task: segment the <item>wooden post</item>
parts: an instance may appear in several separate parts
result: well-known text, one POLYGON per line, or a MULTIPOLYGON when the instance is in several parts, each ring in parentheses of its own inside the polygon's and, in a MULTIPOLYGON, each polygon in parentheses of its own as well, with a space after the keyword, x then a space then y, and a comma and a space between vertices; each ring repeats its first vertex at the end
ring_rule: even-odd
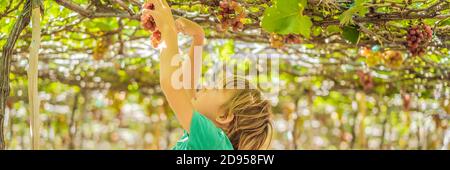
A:
POLYGON ((31 127, 30 131, 32 140, 32 149, 36 150, 39 149, 39 144, 40 134, 39 128, 40 124, 39 113, 39 109, 38 86, 38 59, 41 37, 41 29, 40 25, 41 13, 40 4, 39 0, 33 0, 32 5, 32 13, 31 17, 32 25, 32 37, 30 47, 29 66, 27 71, 28 77, 28 88, 29 106, 31 118, 30 121, 31 127))

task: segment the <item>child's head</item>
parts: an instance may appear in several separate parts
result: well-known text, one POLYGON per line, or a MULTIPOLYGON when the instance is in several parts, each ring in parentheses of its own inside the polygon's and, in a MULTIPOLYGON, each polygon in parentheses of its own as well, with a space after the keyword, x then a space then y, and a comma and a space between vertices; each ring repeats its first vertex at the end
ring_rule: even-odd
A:
POLYGON ((234 77, 229 79, 216 88, 199 90, 196 94, 193 103, 195 109, 207 117, 215 122, 215 124, 222 128, 229 138, 235 149, 244 150, 264 149, 268 147, 271 139, 271 133, 272 129, 271 120, 271 105, 269 101, 264 99, 261 91, 256 88, 252 88, 251 84, 246 80, 238 77, 234 77), (235 88, 229 89, 230 86, 235 88))

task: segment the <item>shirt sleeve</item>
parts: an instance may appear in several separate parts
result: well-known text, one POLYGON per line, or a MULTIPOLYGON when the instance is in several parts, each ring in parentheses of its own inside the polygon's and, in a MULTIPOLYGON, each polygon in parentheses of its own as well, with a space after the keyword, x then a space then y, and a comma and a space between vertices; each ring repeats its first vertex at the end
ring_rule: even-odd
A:
POLYGON ((189 143, 193 150, 217 150, 222 148, 219 146, 223 146, 226 138, 226 136, 223 132, 223 131, 216 127, 214 123, 210 120, 201 114, 196 111, 194 111, 191 122, 190 126, 189 143))

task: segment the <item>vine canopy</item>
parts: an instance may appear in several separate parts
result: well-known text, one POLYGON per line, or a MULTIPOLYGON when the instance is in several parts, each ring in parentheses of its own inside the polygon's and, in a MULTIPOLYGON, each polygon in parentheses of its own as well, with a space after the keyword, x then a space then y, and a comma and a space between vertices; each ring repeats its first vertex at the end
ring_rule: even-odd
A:
MULTIPOLYGON (((366 91, 387 94, 391 92, 397 93, 401 91, 421 93, 432 96, 433 92, 426 90, 448 85, 450 63, 449 59, 450 31, 450 1, 444 0, 237 0, 241 14, 239 20, 242 26, 229 25, 224 28, 220 0, 168 0, 176 17, 185 17, 202 25, 205 30, 209 49, 219 49, 223 52, 242 53, 254 52, 261 53, 280 53, 290 55, 281 66, 281 72, 295 82, 295 77, 308 77, 311 82, 327 80, 333 81, 335 90, 361 89, 366 91), (416 39, 410 30, 423 24, 431 29, 431 37, 415 44, 411 38, 416 39)), ((40 72, 40 78, 60 81, 83 87, 92 83, 97 85, 89 72, 99 74, 101 79, 118 89, 127 89, 129 84, 121 85, 131 79, 142 87, 152 87, 157 85, 156 78, 133 78, 132 74, 156 69, 157 62, 156 51, 150 46, 149 33, 140 26, 140 12, 144 0, 52 0, 44 2, 42 42, 40 57, 41 66, 48 69, 40 72), (120 82, 114 82, 114 76, 129 75, 120 82), (134 66, 144 70, 135 71, 134 66), (89 64, 84 67, 79 63, 89 64)), ((0 46, 4 45, 15 20, 20 12, 25 0, 0 1, 0 46)), ((26 74, 22 67, 21 56, 26 56, 31 37, 31 29, 26 29, 21 35, 14 51, 19 57, 13 57, 12 72, 16 74, 26 74)))
MULTIPOLYGON (((450 117, 450 0, 179 0, 167 0, 175 17, 184 17, 200 24, 205 29, 206 41, 203 52, 204 71, 214 67, 219 60, 241 60, 229 57, 235 54, 281 54, 279 82, 281 89, 274 110, 275 139, 273 145, 274 149, 334 149, 338 148, 401 149, 448 148, 448 121, 450 117)), ((41 39, 39 54, 37 87, 29 84, 27 70, 30 66, 30 46, 32 39, 29 8, 31 0, 0 0, 0 44, 2 52, 0 63, 0 126, 0 147, 27 149, 27 137, 30 118, 27 114, 27 87, 39 88, 40 116, 42 123, 42 148, 83 148, 96 149, 100 146, 107 148, 142 148, 165 149, 172 145, 178 124, 159 87, 159 53, 152 45, 152 33, 144 29, 140 21, 142 4, 147 0, 42 0, 41 39), (3 135, 9 141, 5 146, 3 135)), ((180 49, 188 50, 191 38, 179 34, 180 49)))

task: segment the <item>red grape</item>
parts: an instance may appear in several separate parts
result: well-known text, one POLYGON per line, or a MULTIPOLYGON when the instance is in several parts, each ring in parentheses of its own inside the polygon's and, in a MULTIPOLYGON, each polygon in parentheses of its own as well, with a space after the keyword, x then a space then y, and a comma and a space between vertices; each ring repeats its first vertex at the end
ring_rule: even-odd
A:
POLYGON ((431 27, 423 23, 421 23, 418 25, 411 26, 408 32, 406 39, 407 41, 406 46, 411 54, 413 55, 411 56, 421 56, 425 54, 425 50, 429 43, 432 39, 432 36, 433 32, 431 27))
POLYGON ((243 29, 244 27, 244 23, 240 20, 246 16, 244 11, 240 4, 234 0, 221 0, 219 4, 218 18, 219 22, 220 20, 219 31, 225 31, 231 26, 233 31, 239 31, 243 29))
MULTIPOLYGON (((147 14, 147 15, 142 14, 141 17, 141 24, 143 28, 152 32, 151 39, 151 43, 154 48, 156 48, 159 44, 161 40, 161 32, 157 29, 156 24, 153 17, 152 16, 147 14)), ((144 3, 142 7, 143 9, 154 10, 155 8, 154 4, 152 3, 144 3)))
POLYGON ((270 39, 270 43, 271 47, 276 48, 282 48, 284 46, 283 37, 282 37, 279 35, 275 34, 271 34, 270 39))
POLYGON ((144 3, 143 6, 144 9, 154 10, 155 7, 153 3, 144 3))
POLYGON ((364 89, 365 90, 367 91, 372 89, 374 86, 373 78, 372 77, 370 74, 371 73, 367 73, 360 70, 359 71, 358 69, 357 74, 359 77, 360 82, 364 89))
POLYGON ((143 28, 144 26, 144 29, 152 31, 155 31, 156 27, 156 24, 152 16, 150 15, 141 15, 141 24, 143 28))
POLYGON ((161 32, 158 30, 157 30, 154 32, 153 33, 151 37, 151 42, 153 47, 156 48, 157 48, 160 42, 161 38, 161 32))
POLYGON ((284 42, 290 44, 299 44, 303 41, 301 39, 298 35, 290 34, 284 37, 284 42))

